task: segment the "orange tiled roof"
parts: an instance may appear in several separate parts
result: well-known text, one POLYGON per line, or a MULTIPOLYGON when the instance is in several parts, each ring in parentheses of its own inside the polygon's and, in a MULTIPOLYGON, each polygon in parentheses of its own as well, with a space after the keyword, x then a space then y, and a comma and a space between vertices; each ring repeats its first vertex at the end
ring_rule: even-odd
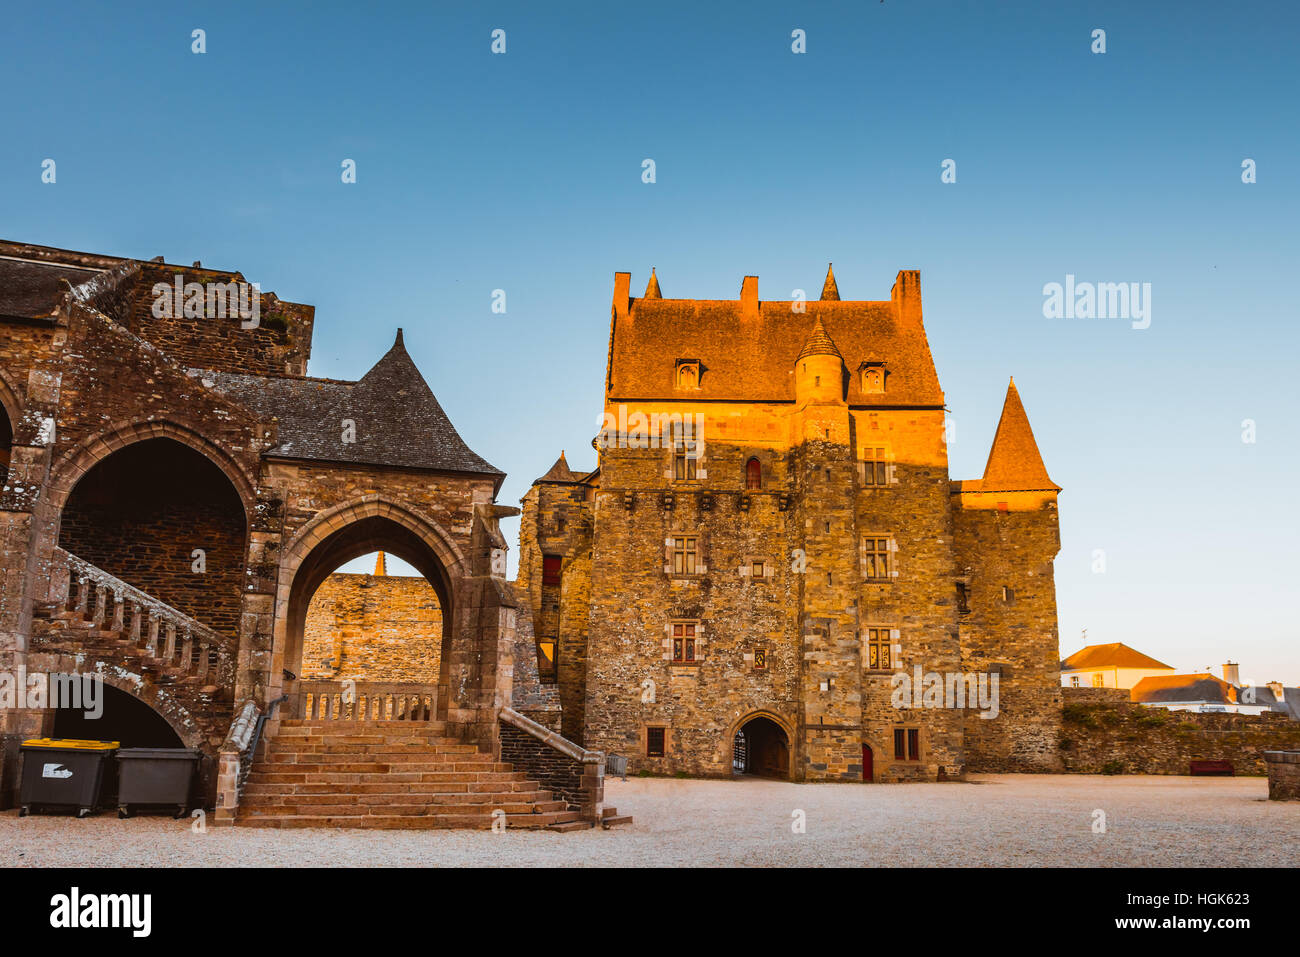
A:
POLYGON ((1227 682, 1208 673, 1197 673, 1185 675, 1153 676, 1142 679, 1130 690, 1130 700, 1136 702, 1184 701, 1201 701, 1227 703, 1236 702, 1236 689, 1227 682))
POLYGON ((963 482, 961 490, 988 492, 1061 490, 1048 475, 1013 378, 1009 385, 1000 419, 983 476, 977 485, 969 481, 963 482))
POLYGON ((616 316, 611 332, 608 398, 615 401, 673 399, 675 360, 685 357, 701 362, 700 392, 694 398, 742 401, 793 401, 794 393, 793 367, 806 342, 810 323, 819 321, 852 372, 866 361, 883 362, 889 378, 885 394, 863 394, 859 377, 851 375, 847 398, 849 405, 942 407, 943 396, 920 317, 902 316, 891 301, 855 301, 823 300, 803 302, 803 313, 793 311, 791 301, 760 301, 755 312, 744 316, 739 300, 632 299, 625 316, 616 316))
POLYGON ((1086 646, 1073 654, 1062 662, 1062 670, 1079 670, 1102 667, 1145 668, 1155 668, 1172 670, 1172 666, 1167 665, 1122 643, 1111 643, 1086 646))

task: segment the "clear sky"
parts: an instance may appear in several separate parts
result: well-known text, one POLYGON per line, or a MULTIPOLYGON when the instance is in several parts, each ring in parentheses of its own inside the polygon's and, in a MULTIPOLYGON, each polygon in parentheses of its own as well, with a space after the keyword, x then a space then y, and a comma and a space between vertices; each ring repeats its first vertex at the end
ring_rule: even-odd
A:
POLYGON ((955 479, 981 475, 1009 376, 1014 374, 1051 475, 1063 488, 1057 577, 1063 654, 1089 642, 1123 641, 1184 670, 1238 660, 1243 677, 1300 683, 1296 617, 1297 325, 1297 5, 1289 2, 887 3, 523 3, 9 4, 0 34, 0 74, 6 91, 0 151, 0 236, 109 254, 238 269, 283 297, 318 307, 311 375, 357 379, 389 346, 400 325, 411 353, 468 444, 509 475, 500 500, 513 504, 564 448, 574 468, 593 466, 614 271, 631 270, 637 295, 655 265, 667 297, 737 298, 743 274, 758 274, 760 298, 816 293, 832 259, 844 299, 886 299, 898 268, 920 269, 927 331, 956 430, 950 461, 955 479), (1151 283, 1151 323, 1043 317, 1043 286, 1077 281, 1151 283), (506 30, 506 54, 490 53, 493 29, 506 30), (57 182, 41 183, 43 159, 56 160, 57 182), (506 314, 491 312, 493 289, 506 290, 506 314), (206 54, 192 53, 192 30, 206 30, 206 54), (792 53, 792 30, 806 30, 806 54, 792 53), (1257 183, 1242 183, 1242 160, 1256 161, 1257 183), (343 160, 356 160, 357 182, 341 183, 343 160), (941 183, 943 160, 956 161, 956 183, 941 183), (645 158, 656 161, 656 183, 641 182, 645 158), (1091 52, 1096 28, 1106 30, 1106 53, 1091 52), (1244 419, 1255 421, 1255 442, 1242 442, 1244 419))

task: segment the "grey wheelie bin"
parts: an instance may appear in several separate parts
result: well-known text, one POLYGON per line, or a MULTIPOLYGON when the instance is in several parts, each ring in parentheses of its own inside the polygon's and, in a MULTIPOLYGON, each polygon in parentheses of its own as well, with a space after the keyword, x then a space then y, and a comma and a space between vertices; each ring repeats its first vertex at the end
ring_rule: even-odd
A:
POLYGON ((176 817, 183 817, 188 811, 193 779, 201 754, 198 750, 181 748, 125 748, 117 752, 119 818, 129 817, 133 807, 167 805, 177 809, 176 817))
POLYGON ((20 816, 26 816, 34 808, 56 807, 77 808, 77 817, 85 817, 97 809, 107 765, 120 743, 88 740, 39 738, 24 741, 20 749, 23 759, 23 769, 20 790, 20 816))

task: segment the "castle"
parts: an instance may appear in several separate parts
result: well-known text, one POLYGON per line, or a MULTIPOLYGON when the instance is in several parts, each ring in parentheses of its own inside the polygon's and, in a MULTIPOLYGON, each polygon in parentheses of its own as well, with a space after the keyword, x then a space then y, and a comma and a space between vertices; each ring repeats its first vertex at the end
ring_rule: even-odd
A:
POLYGON ((562 456, 523 499, 518 581, 509 582, 501 521, 522 511, 496 501, 504 475, 462 440, 406 351, 402 337, 356 382, 308 376, 315 310, 250 288, 240 273, 0 241, 0 673, 97 676, 110 690, 103 723, 88 727, 55 701, 0 702, 0 807, 13 795, 21 740, 51 733, 202 751, 200 797, 221 820, 273 826, 486 826, 494 808, 522 826, 567 828, 621 819, 602 803, 605 753, 626 756, 635 770, 706 774, 763 773, 803 780, 932 780, 974 769, 1054 769, 1061 712, 1052 560, 1058 549, 1056 497, 1013 384, 982 480, 950 481, 944 439, 944 403, 923 328, 918 273, 901 272, 889 301, 842 302, 830 272, 818 302, 760 302, 756 277, 746 277, 739 301, 665 300, 653 275, 643 298, 629 296, 630 274, 616 274, 597 470, 575 474, 562 456), (342 564, 377 551, 403 558, 425 579, 335 574, 342 564), (916 685, 900 698, 900 674, 916 685))
POLYGON ((1059 548, 1057 497, 1012 381, 982 479, 952 480, 948 472, 943 399, 923 324, 918 272, 901 271, 887 301, 842 301, 829 268, 819 301, 760 301, 756 276, 744 278, 739 301, 665 299, 653 271, 643 298, 629 296, 630 274, 615 275, 598 469, 575 474, 563 454, 523 500, 518 586, 531 605, 540 668, 561 694, 563 734, 589 748, 629 755, 636 770, 715 775, 753 771, 801 780, 936 780, 974 770, 1056 770, 1061 705, 1053 560, 1059 548))

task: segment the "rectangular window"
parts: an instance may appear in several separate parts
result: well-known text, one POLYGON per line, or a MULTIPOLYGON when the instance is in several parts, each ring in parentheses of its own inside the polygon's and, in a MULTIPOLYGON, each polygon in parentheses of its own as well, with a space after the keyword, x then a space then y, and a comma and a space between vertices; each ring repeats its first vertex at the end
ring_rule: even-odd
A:
POLYGON ((698 538, 690 536, 675 536, 672 540, 672 570, 674 575, 691 575, 696 573, 698 561, 698 538))
POLYGON ((864 485, 871 487, 884 487, 888 485, 889 469, 885 449, 878 447, 863 447, 863 477, 864 485))
POLYGON ((543 572, 542 585, 548 587, 559 586, 561 582, 561 577, 562 557, 555 555, 545 555, 543 558, 543 572))
POLYGON ((673 474, 675 480, 695 480, 697 476, 698 456, 698 440, 692 423, 673 423, 671 428, 673 453, 673 474))
POLYGON ((751 564, 750 573, 751 577, 760 580, 765 577, 765 563, 761 561, 753 561, 751 564))
POLYGON ((646 737, 647 744, 646 751, 647 757, 663 757, 665 753, 665 729, 661 727, 647 728, 646 737))
POLYGON ((767 664, 767 656, 766 649, 755 649, 754 656, 754 666, 755 670, 766 670, 767 664))
POLYGON ((957 610, 959 615, 964 615, 969 614, 968 592, 967 585, 963 582, 956 582, 956 592, 957 610))
POLYGON ((674 663, 694 663, 696 659, 696 639, 697 625, 693 622, 677 622, 672 624, 672 659, 674 663))
POLYGON ((894 730, 894 757, 896 761, 920 761, 919 744, 919 730, 914 728, 910 729, 899 728, 894 730))
POLYGON ((1077 675, 1071 675, 1070 678, 1070 683, 1071 687, 1080 687, 1080 677, 1077 675))
POLYGON ((868 639, 868 667, 872 670, 892 670, 893 666, 892 655, 892 629, 885 627, 869 627, 867 631, 868 639))
POLYGON ((893 569, 892 556, 892 541, 889 537, 871 536, 865 536, 862 540, 862 554, 863 574, 866 579, 873 580, 888 581, 892 576, 893 569))
POLYGON ((1092 677, 1092 686, 1098 688, 1104 687, 1104 675, 1101 673, 1095 673, 1092 677))

